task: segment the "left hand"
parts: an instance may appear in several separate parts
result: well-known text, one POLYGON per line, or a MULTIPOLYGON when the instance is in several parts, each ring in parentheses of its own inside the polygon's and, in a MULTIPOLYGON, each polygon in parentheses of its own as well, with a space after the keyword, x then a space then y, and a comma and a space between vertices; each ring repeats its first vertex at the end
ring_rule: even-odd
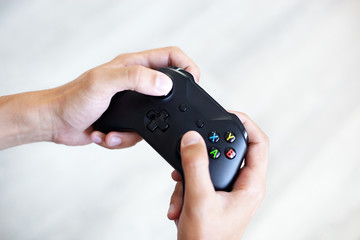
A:
POLYGON ((123 148, 133 145, 142 139, 137 133, 131 132, 111 132, 106 135, 98 131, 92 131, 91 124, 96 121, 107 108, 113 95, 118 92, 126 90, 133 90, 144 94, 156 96, 166 95, 172 89, 172 82, 166 75, 153 69, 175 65, 188 70, 194 74, 196 80, 199 78, 199 71, 196 65, 179 48, 173 47, 157 49, 137 53, 120 55, 113 60, 107 63, 86 72, 77 79, 70 83, 54 90, 56 95, 62 95, 61 99, 57 103, 57 112, 58 120, 54 125, 59 128, 54 138, 54 142, 70 145, 80 145, 94 142, 108 148, 123 148))
POLYGON ((92 125, 102 114, 107 108, 113 96, 118 92, 126 90, 133 90, 144 94, 156 96, 166 95, 172 89, 172 82, 170 78, 161 72, 153 70, 161 67, 178 66, 192 73, 197 82, 199 78, 199 70, 192 60, 176 47, 167 47, 136 53, 122 54, 111 61, 86 72, 73 81, 57 88, 0 97, 0 149, 37 141, 49 141, 69 145, 82 145, 94 142, 104 147, 111 148, 122 148, 134 145, 142 138, 134 132, 112 132, 105 134, 98 131, 93 131, 92 125))

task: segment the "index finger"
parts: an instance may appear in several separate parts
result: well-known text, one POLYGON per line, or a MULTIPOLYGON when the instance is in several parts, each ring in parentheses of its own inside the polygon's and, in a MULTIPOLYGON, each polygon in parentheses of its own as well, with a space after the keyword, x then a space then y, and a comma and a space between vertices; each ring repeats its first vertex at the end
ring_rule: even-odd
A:
POLYGON ((176 47, 164 47, 166 48, 161 48, 144 51, 136 53, 124 54, 118 56, 114 60, 106 65, 113 65, 117 67, 122 66, 142 65, 149 68, 156 69, 163 67, 176 66, 181 68, 189 72, 193 75, 196 82, 198 82, 200 77, 200 72, 197 66, 180 48, 176 47))

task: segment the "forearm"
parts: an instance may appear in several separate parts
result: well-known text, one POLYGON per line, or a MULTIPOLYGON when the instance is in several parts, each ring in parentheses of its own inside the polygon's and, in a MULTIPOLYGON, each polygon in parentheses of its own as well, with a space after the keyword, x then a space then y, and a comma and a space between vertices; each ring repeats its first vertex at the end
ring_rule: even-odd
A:
POLYGON ((49 141, 52 139, 51 132, 51 118, 49 112, 49 100, 46 96, 48 95, 47 91, 39 91, 35 92, 30 92, 0 97, 0 149, 3 149, 27 143, 42 141, 49 141))

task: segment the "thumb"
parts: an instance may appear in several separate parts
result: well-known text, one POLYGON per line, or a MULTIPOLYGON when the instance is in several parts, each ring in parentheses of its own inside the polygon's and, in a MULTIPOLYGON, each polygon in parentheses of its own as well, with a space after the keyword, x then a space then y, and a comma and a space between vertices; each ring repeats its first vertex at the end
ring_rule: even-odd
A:
POLYGON ((159 96, 168 94, 172 88, 173 84, 172 80, 168 76, 161 72, 141 66, 127 66, 129 67, 111 68, 97 67, 87 72, 88 78, 92 79, 96 86, 92 87, 98 91, 104 92, 106 96, 111 95, 111 96, 118 92, 126 90, 133 90, 143 94, 155 96, 159 96))
POLYGON ((199 200, 207 196, 215 191, 213 185, 211 181, 209 170, 209 160, 207 152, 205 143, 203 139, 200 134, 194 131, 190 131, 185 134, 182 139, 181 144, 181 153, 182 165, 184 174, 185 182, 185 197, 194 200, 199 200))

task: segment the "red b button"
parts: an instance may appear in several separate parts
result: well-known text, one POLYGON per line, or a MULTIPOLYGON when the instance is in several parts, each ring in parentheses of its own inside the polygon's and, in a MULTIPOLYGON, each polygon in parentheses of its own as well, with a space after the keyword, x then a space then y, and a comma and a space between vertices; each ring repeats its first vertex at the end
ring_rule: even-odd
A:
POLYGON ((236 154, 236 151, 232 148, 226 148, 225 152, 225 156, 229 159, 231 159, 235 158, 236 154))

